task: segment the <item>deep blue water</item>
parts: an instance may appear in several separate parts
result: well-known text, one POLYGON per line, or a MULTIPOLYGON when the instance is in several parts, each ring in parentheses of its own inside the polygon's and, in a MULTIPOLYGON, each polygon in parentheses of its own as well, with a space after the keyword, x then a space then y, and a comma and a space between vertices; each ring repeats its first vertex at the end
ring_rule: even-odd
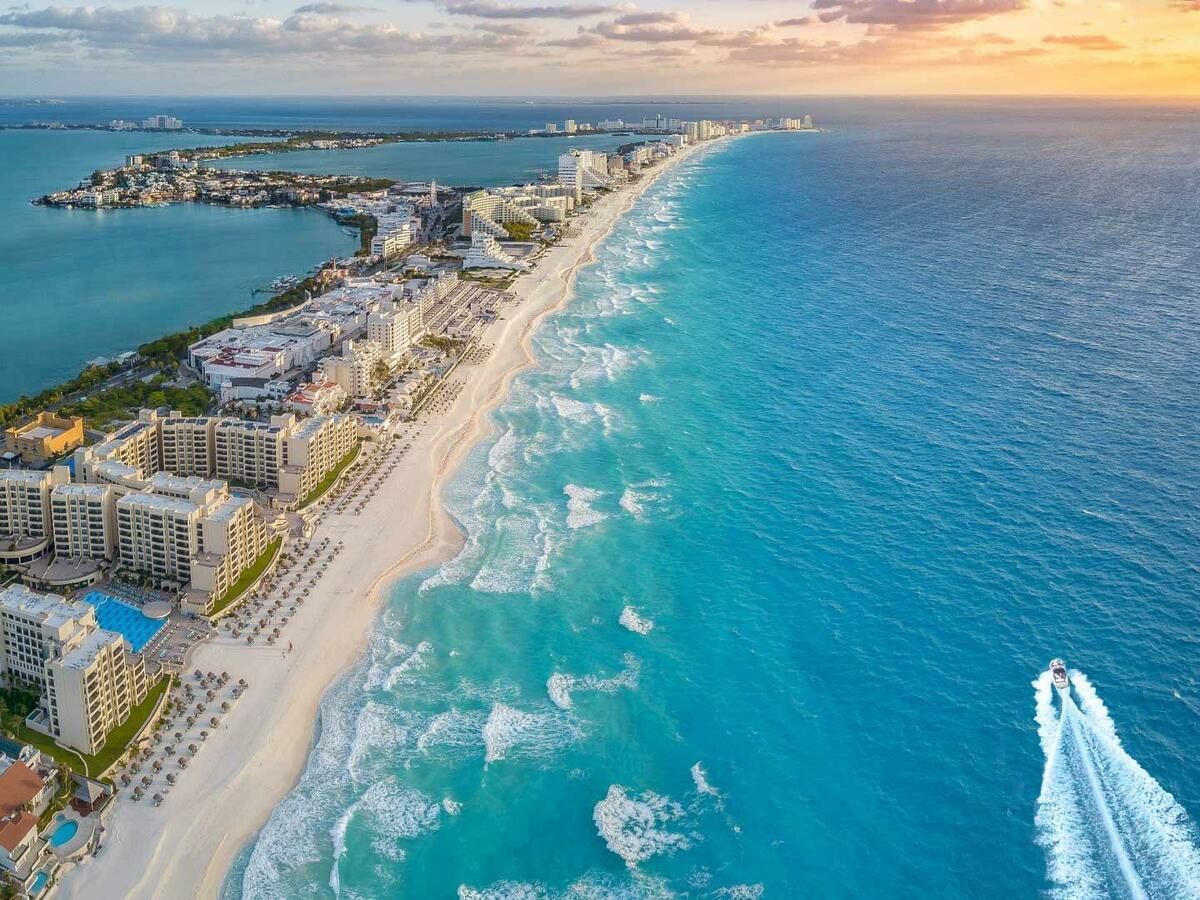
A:
POLYGON ((714 149, 662 180, 614 232, 579 281, 576 300, 538 333, 539 368, 521 376, 447 496, 469 539, 457 559, 394 587, 362 663, 329 690, 307 770, 229 878, 228 896, 459 897, 1000 897, 1200 896, 1195 827, 1200 795, 1193 748, 1200 742, 1200 568, 1200 390, 1199 113, 1190 107, 916 105, 853 120, 830 135, 754 135, 714 149), (1075 697, 1060 716, 1041 671, 1058 654, 1076 671, 1075 697))

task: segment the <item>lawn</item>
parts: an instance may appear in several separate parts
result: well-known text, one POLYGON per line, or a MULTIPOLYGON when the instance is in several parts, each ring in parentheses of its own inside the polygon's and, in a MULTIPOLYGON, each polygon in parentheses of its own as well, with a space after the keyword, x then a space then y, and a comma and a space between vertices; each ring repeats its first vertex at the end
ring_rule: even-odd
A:
POLYGON ((221 614, 233 604, 259 579, 276 557, 282 545, 282 538, 276 538, 238 579, 209 615, 213 619, 221 614))
POLYGON ((310 505, 321 497, 338 479, 348 466, 352 464, 358 456, 361 449, 361 443, 359 443, 308 493, 296 508, 301 509, 310 505))
POLYGON ((162 695, 168 690, 171 680, 169 676, 160 679, 149 691, 144 701, 132 710, 127 720, 110 733, 105 744, 97 754, 89 756, 59 745, 48 736, 35 731, 23 724, 16 730, 16 738, 41 750, 63 764, 92 778, 97 778, 110 768, 125 751, 133 738, 144 726, 162 695))

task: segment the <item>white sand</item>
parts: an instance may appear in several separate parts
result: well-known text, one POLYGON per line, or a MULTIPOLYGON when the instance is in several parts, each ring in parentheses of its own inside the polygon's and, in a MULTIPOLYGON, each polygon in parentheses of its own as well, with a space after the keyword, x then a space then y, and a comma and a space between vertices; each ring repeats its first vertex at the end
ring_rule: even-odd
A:
POLYGON ((320 700, 329 684, 364 651, 369 626, 388 582, 457 553, 462 538, 438 501, 439 489, 468 449, 489 430, 487 413, 502 400, 514 375, 533 361, 529 340, 540 320, 568 301, 578 267, 591 261, 593 248, 658 175, 693 152, 688 147, 632 186, 599 199, 586 216, 576 219, 577 234, 554 247, 515 286, 521 302, 507 305, 483 339, 496 348, 483 365, 460 368, 453 377, 468 380, 449 412, 434 421, 424 421, 412 447, 360 515, 328 513, 318 527, 314 539, 344 540, 345 547, 284 631, 283 641, 295 644, 290 656, 261 644, 252 647, 224 636, 197 649, 188 670, 228 671, 234 680, 245 677, 251 686, 200 750, 160 808, 121 795, 100 855, 65 872, 57 895, 64 898, 216 897, 236 855, 252 839, 299 776, 308 756, 320 700))

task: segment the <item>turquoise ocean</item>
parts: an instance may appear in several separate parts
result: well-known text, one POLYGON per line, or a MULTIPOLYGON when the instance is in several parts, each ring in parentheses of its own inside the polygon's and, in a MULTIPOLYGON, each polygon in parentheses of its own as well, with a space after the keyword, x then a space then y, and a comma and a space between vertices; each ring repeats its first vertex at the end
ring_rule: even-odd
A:
POLYGON ((662 178, 603 243, 568 309, 546 321, 536 337, 537 367, 521 375, 446 495, 468 539, 454 560, 393 585, 361 661, 327 691, 306 770, 226 880, 228 898, 873 897, 1200 897, 1200 779, 1194 761, 1200 738, 1200 477, 1200 251, 1200 119, 1194 107, 907 106, 846 121, 829 135, 754 135, 712 147, 662 178), (1054 655, 1073 668, 1072 698, 1056 699, 1043 672, 1054 655))

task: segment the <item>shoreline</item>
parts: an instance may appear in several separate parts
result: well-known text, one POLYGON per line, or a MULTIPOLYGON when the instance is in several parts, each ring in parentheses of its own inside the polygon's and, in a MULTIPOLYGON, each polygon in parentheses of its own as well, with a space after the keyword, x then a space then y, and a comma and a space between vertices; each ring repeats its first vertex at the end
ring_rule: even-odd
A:
POLYGON ((471 448, 491 431, 490 413, 503 401, 514 378, 536 363, 531 340, 542 322, 570 302, 580 268, 595 261, 595 248, 661 176, 708 144, 678 152, 630 188, 601 197, 578 222, 578 232, 547 252, 534 271, 518 280, 513 290, 517 298, 483 336, 495 348, 485 361, 462 371, 466 382, 448 412, 434 420, 417 421, 411 447, 361 516, 327 510, 312 537, 346 541, 344 549, 288 627, 296 651, 288 655, 267 646, 249 648, 224 634, 198 648, 188 668, 228 672, 248 680, 251 687, 218 728, 160 809, 123 800, 109 822, 104 852, 65 872, 58 894, 64 898, 104 896, 147 898, 159 895, 159 886, 170 884, 173 896, 217 898, 238 855, 250 844, 303 771, 311 751, 320 704, 328 687, 361 657, 388 586, 457 552, 464 538, 442 502, 441 490, 471 448))

